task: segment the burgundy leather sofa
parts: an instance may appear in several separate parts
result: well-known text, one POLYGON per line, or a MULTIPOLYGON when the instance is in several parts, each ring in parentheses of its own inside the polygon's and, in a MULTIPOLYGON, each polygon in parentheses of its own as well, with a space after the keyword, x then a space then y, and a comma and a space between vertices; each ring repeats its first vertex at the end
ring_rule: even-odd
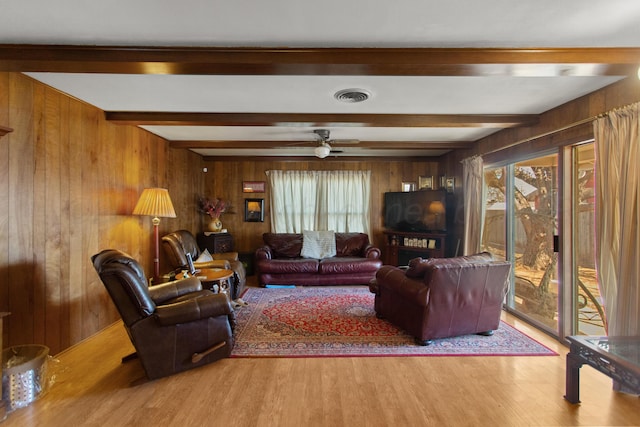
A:
POLYGON ((505 261, 495 261, 490 253, 485 252, 473 255, 453 258, 412 259, 407 269, 384 265, 377 273, 376 278, 370 284, 370 289, 375 295, 375 310, 378 317, 383 318, 406 331, 415 337, 417 344, 428 345, 434 339, 472 334, 491 335, 499 326, 503 301, 508 289, 508 282, 511 265, 505 261))
POLYGON ((322 259, 302 258, 300 254, 302 249, 303 239, 303 234, 291 233, 263 233, 263 240, 265 245, 257 249, 255 253, 255 266, 258 277, 259 285, 264 287, 269 284, 286 285, 354 285, 367 284, 371 281, 382 264, 380 257, 380 249, 371 245, 367 233, 335 233, 336 245, 336 256, 322 259))

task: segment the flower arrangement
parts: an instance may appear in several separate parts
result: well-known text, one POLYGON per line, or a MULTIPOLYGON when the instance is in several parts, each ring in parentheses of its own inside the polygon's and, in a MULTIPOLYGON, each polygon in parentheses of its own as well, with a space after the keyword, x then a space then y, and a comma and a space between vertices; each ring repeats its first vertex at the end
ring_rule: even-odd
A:
POLYGON ((210 216, 210 217, 214 219, 218 219, 226 210, 228 206, 226 202, 222 199, 214 198, 213 200, 203 197, 199 197, 199 211, 210 216))

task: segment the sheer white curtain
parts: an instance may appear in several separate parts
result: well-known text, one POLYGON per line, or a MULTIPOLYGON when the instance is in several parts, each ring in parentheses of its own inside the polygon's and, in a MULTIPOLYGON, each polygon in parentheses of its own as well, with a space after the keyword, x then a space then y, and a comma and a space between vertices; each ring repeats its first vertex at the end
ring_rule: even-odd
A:
POLYGON ((370 201, 370 171, 290 171, 272 170, 266 172, 270 185, 271 231, 278 233, 299 233, 305 230, 332 230, 338 232, 363 232, 370 235, 369 209, 370 201))
POLYGON ((640 219, 640 153, 640 122, 639 117, 640 103, 629 107, 611 112, 605 116, 594 121, 594 127, 596 154, 596 219, 598 280, 604 299, 604 305, 608 327, 608 336, 640 335, 640 234, 638 226, 640 219))
POLYGON ((467 255, 476 253, 480 251, 482 234, 482 230, 484 222, 483 215, 484 210, 483 207, 483 159, 479 155, 462 160, 463 165, 464 231, 464 254, 467 255))

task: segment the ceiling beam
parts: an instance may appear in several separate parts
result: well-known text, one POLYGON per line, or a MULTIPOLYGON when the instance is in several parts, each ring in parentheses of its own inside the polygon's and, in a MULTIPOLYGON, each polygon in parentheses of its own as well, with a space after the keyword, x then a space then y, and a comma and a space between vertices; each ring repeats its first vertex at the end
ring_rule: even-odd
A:
POLYGON ((515 75, 536 76, 569 75, 573 76, 632 75, 636 72, 640 56, 640 48, 381 48, 289 48, 155 47, 122 47, 96 46, 0 44, 0 71, 33 72, 219 75, 368 75, 391 76, 484 76, 515 75))
POLYGON ((383 162, 387 163, 390 161, 410 162, 423 161, 433 161, 439 156, 422 156, 392 157, 392 158, 380 156, 350 156, 334 155, 332 154, 322 160, 313 156, 223 156, 203 156, 203 160, 209 162, 219 161, 224 162, 228 162, 233 161, 238 162, 249 161, 253 162, 257 161, 276 162, 329 162, 336 161, 341 163, 354 162, 358 163, 367 162, 383 162))
MULTIPOLYGON (((319 141, 243 141, 234 140, 230 141, 170 141, 170 147, 178 149, 287 149, 293 147, 306 147, 317 145, 319 141)), ((413 141, 360 141, 356 143, 342 143, 338 140, 329 142, 332 148, 346 148, 369 149, 374 150, 379 149, 392 150, 415 149, 468 149, 472 147, 474 141, 425 141, 421 142, 413 141)))
POLYGON ((194 113, 172 112, 105 112, 105 119, 113 123, 132 125, 199 126, 314 126, 358 126, 381 127, 470 127, 493 128, 506 128, 535 125, 539 120, 539 115, 515 114, 409 114, 344 114, 322 113, 194 113))

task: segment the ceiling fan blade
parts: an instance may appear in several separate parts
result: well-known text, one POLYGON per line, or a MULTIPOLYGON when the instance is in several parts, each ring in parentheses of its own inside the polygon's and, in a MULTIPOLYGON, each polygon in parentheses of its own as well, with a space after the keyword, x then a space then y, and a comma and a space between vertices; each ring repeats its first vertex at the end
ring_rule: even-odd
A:
POLYGON ((361 141, 357 139, 333 139, 329 141, 327 141, 333 144, 342 145, 356 145, 360 143, 361 141))
POLYGON ((301 141, 285 142, 281 145, 286 146, 314 146, 318 145, 319 142, 315 140, 313 141, 309 140, 311 141, 301 141))
POLYGON ((326 129, 314 129, 313 132, 315 138, 312 140, 286 141, 282 141, 282 147, 307 146, 317 146, 320 144, 327 143, 339 146, 356 145, 360 143, 361 141, 357 139, 336 139, 334 140, 330 138, 330 131, 326 129))
MULTIPOLYGON (((337 139, 335 140, 331 140, 325 141, 331 144, 340 145, 358 145, 361 141, 357 139, 337 139)), ((316 140, 310 141, 291 141, 283 142, 283 145, 288 146, 297 146, 318 145, 321 141, 316 140)))

